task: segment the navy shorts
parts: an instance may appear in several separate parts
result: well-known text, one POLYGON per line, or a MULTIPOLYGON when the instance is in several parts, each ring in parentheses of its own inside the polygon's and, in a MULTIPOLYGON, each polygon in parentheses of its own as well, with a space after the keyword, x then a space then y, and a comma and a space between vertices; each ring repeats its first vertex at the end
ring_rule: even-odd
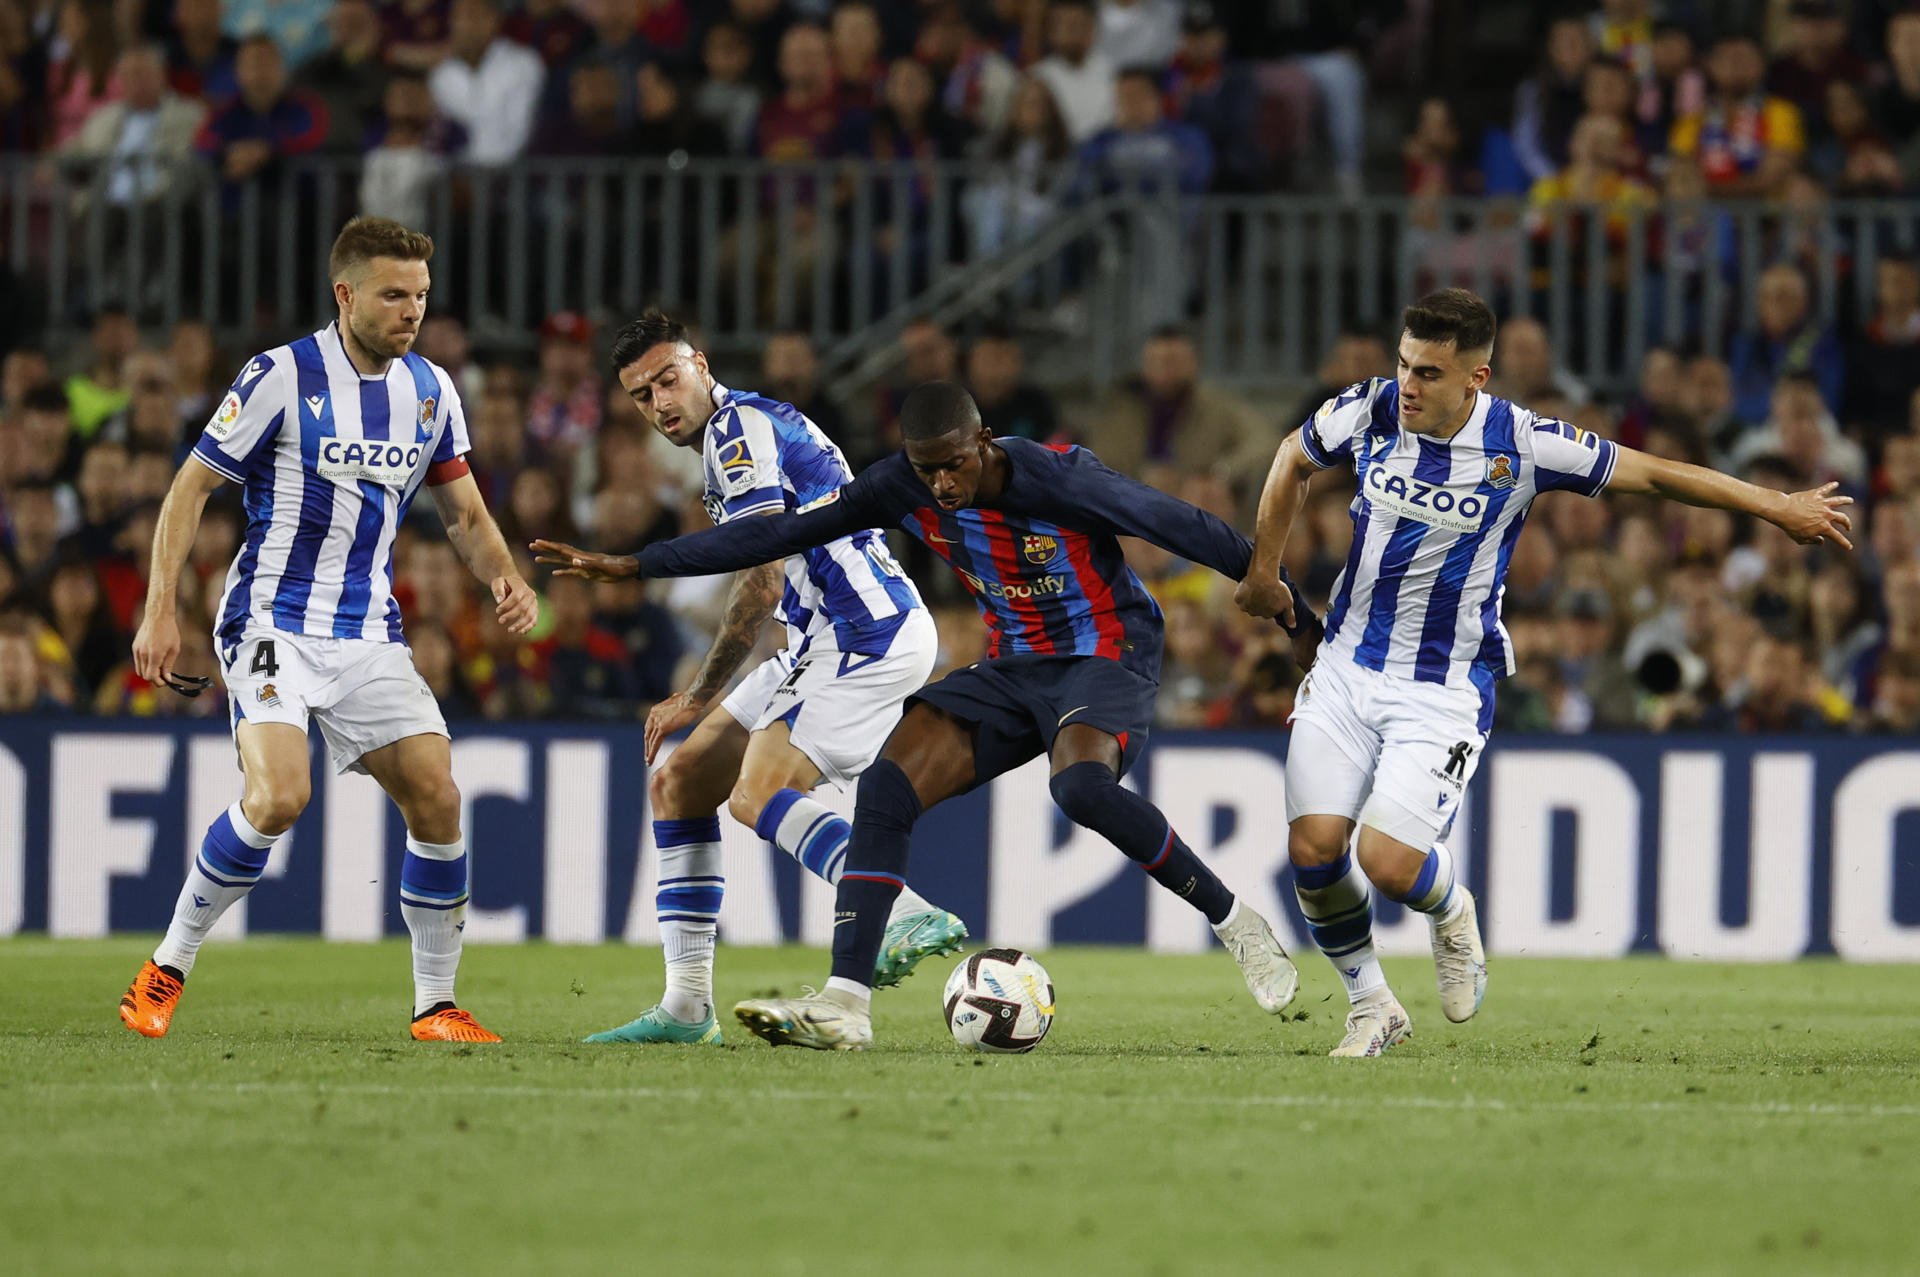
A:
POLYGON ((1106 657, 1022 655, 984 661, 951 673, 908 698, 908 706, 922 701, 974 727, 975 783, 983 783, 1050 751, 1057 733, 1065 726, 1086 725, 1118 738, 1122 748, 1121 774, 1134 763, 1150 731, 1158 689, 1157 683, 1106 657))

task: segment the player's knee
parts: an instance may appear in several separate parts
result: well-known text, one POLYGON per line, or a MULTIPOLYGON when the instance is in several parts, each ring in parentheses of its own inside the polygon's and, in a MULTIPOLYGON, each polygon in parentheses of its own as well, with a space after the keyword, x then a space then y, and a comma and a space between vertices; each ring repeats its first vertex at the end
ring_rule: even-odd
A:
POLYGON ((1095 762, 1080 762, 1055 773, 1050 780, 1050 791, 1057 805, 1072 821, 1083 826, 1092 826, 1110 806, 1110 792, 1118 783, 1113 771, 1103 764, 1095 762))
POLYGON ((696 782, 695 769, 682 753, 676 753, 654 769, 649 780, 649 797, 652 810, 656 818, 678 818, 694 814, 687 809, 693 798, 692 788, 696 782))
POLYGON ((295 823, 309 801, 311 788, 310 778, 303 773, 290 770, 282 775, 250 776, 242 809, 248 821, 262 834, 272 837, 284 832, 295 823))
POLYGON ((409 829, 415 836, 431 842, 450 843, 458 839, 462 796, 450 773, 421 782, 411 791, 405 814, 409 829))
POLYGON ((761 812, 773 795, 764 785, 757 784, 744 776, 732 789, 728 798, 728 812, 735 820, 749 828, 756 827, 761 812))
POLYGON ((900 830, 910 829, 922 812, 922 804, 915 786, 905 771, 894 760, 883 757, 862 773, 856 792, 856 823, 865 821, 900 830))
POLYGON ((1312 817, 1303 817, 1294 821, 1289 827, 1288 848, 1290 861, 1293 865, 1311 867, 1331 864, 1338 860, 1347 848, 1348 834, 1344 822, 1334 821, 1323 822, 1312 817))

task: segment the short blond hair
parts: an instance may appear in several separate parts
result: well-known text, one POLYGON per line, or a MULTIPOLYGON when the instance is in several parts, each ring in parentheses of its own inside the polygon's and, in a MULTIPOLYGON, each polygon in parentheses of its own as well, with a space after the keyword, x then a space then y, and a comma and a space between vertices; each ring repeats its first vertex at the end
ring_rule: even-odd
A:
POLYGON ((329 268, 331 280, 338 281, 359 270, 374 259, 383 257, 404 261, 430 261, 435 247, 431 237, 386 217, 357 216, 346 223, 335 240, 330 253, 329 268))

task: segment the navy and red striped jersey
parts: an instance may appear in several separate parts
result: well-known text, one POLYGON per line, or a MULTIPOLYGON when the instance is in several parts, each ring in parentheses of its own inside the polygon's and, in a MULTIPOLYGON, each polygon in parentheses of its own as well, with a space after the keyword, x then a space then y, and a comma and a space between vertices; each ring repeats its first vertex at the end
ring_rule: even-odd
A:
POLYGON ((1010 464, 1007 483, 993 503, 944 512, 902 453, 878 462, 821 504, 792 514, 734 521, 720 527, 645 547, 638 556, 645 577, 700 575, 735 570, 772 561, 868 527, 903 526, 949 564, 971 593, 989 629, 989 657, 1046 654, 1109 658, 1157 681, 1163 643, 1163 614, 1124 558, 1117 537, 1136 536, 1238 581, 1251 561, 1252 542, 1217 517, 1110 469, 1084 448, 1044 446, 1024 439, 995 439, 1010 464))

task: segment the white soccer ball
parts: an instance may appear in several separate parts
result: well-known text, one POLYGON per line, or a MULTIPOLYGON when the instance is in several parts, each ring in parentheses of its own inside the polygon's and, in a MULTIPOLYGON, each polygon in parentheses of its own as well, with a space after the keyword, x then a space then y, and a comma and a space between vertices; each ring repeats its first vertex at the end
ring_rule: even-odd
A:
POLYGON ((1048 1034, 1055 1013, 1053 983, 1045 969, 1029 954, 1013 948, 993 948, 971 954, 954 969, 946 984, 942 1000, 948 1026, 957 1043, 981 1052, 1014 1053, 1032 1051, 1048 1034))

